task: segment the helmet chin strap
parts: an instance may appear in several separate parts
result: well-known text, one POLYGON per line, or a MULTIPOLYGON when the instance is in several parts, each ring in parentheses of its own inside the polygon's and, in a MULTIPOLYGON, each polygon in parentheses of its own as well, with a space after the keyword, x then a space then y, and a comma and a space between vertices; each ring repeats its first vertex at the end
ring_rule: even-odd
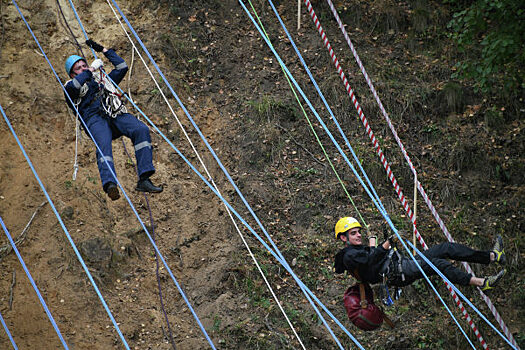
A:
POLYGON ((345 244, 346 246, 350 245, 349 238, 349 230, 345 232, 346 241, 345 244))

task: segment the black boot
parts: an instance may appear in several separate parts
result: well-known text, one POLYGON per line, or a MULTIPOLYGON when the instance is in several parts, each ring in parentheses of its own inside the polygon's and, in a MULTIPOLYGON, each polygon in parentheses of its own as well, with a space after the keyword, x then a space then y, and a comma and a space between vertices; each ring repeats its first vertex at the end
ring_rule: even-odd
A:
POLYGON ((112 182, 108 182, 104 187, 104 190, 108 195, 110 199, 114 201, 119 199, 120 198, 120 194, 118 188, 116 184, 112 182))
POLYGON ((142 179, 138 181, 136 188, 136 191, 142 192, 155 193, 159 193, 163 191, 163 187, 161 186, 155 186, 148 177, 147 179, 142 179))

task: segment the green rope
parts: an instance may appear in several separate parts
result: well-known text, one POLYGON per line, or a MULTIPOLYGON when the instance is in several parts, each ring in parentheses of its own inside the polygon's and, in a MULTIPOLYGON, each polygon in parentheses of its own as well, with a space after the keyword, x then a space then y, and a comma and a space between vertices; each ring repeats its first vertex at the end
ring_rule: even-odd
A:
MULTIPOLYGON (((336 170, 321 141, 313 126, 313 125, 304 108, 292 84, 281 63, 279 61, 280 66, 291 89, 309 125, 309 126, 322 150, 332 169, 343 189, 346 195, 363 223, 368 233, 369 231, 369 227, 361 214, 343 182, 336 170)), ((264 26, 261 21, 251 1, 252 0, 248 0, 249 3, 263 31, 271 46, 273 46, 264 26)))

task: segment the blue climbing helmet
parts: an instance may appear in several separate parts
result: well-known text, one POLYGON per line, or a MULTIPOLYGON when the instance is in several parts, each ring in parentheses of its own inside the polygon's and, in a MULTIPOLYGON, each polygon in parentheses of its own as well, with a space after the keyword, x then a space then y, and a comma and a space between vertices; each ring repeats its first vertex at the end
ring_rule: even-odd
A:
POLYGON ((72 55, 68 57, 65 62, 65 69, 68 75, 69 75, 72 68, 73 68, 74 64, 80 60, 86 60, 82 57, 77 55, 72 55))

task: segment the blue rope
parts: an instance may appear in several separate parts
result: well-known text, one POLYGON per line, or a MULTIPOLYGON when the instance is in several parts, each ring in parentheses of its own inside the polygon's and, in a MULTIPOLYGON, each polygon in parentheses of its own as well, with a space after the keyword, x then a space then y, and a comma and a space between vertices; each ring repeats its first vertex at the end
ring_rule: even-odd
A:
MULTIPOLYGON (((275 254, 266 244, 259 235, 256 234, 253 230, 239 215, 229 204, 225 199, 221 197, 209 183, 193 166, 176 148, 163 134, 159 129, 155 127, 157 132, 162 135, 162 137, 166 139, 166 140, 177 152, 181 157, 199 176, 214 193, 220 197, 220 198, 228 207, 242 222, 254 235, 255 237, 261 241, 261 242, 270 253, 272 253, 276 259, 282 263, 283 263, 275 254)), ((198 128, 194 123, 193 120, 178 97, 172 89, 167 80, 164 76, 147 50, 140 39, 135 32, 125 16, 117 5, 114 0, 112 0, 115 5, 126 22, 128 26, 135 36, 136 38, 139 42, 142 47, 148 55, 150 59, 153 63, 157 70, 161 75, 164 81, 166 82, 172 93, 174 95, 181 106, 190 119, 190 120, 194 125, 201 136, 214 156, 215 156, 215 152, 209 146, 206 141, 202 134, 198 128)), ((442 299, 440 298, 442 302, 447 309, 458 326, 465 336, 466 336, 465 332, 462 329, 457 322, 457 321, 451 313, 450 311, 442 299)), ((400 237, 399 234, 388 217, 385 218, 394 231, 397 236, 400 237)), ((416 261, 416 263, 429 283, 430 283, 429 279, 416 261)), ((472 347, 473 345, 467 337, 467 339, 471 345, 472 347)), ((241 4, 246 11, 245 5, 241 3, 241 4)), ((434 287, 434 290, 438 296, 439 298, 439 295, 435 289, 434 287)), ((256 24, 248 13, 249 16, 255 24, 257 28, 256 24)), ((306 101, 307 100, 304 95, 305 94, 302 94, 306 101)), ((297 88, 297 84, 294 79, 294 82, 296 85, 297 88)), ((413 260, 415 258, 410 254, 413 260)), ((261 34, 262 34, 259 28, 256 29, 258 29, 261 34)), ((220 164, 222 169, 222 165, 219 161, 219 163, 220 164)), ((289 71, 286 72, 290 75, 289 71)), ((270 240, 273 245, 273 241, 270 240)), ((150 119, 148 121, 151 123, 150 119)), ((240 196, 242 197, 244 201, 244 197, 240 196)), ((378 209, 381 211, 380 207, 378 209)), ((458 289, 454 287, 454 289, 456 289, 457 290, 458 289)), ((354 172, 356 171, 353 168, 354 172)), ((139 107, 134 106, 137 108, 139 107)), ((281 255, 282 257, 282 254, 278 254, 281 255)), ((145 115, 144 116, 147 118, 145 115)))
MULTIPOLYGON (((80 18, 71 0, 69 0, 69 2, 71 6, 78 23, 80 24, 80 27, 87 41, 88 37, 88 36, 80 20, 80 18)), ((90 47, 89 48, 95 58, 97 58, 97 56, 94 50, 90 47)))
MULTIPOLYGON (((176 150, 175 146, 172 145, 169 141, 155 125, 136 105, 132 100, 128 98, 128 97, 116 83, 115 85, 128 99, 134 106, 144 117, 155 129, 160 134, 161 134, 164 139, 176 150)), ((320 313, 316 310, 318 314, 318 315, 323 321, 326 327, 329 328, 328 324, 326 322, 320 313)), ((311 299, 306 293, 306 296, 309 300, 313 307, 315 308, 315 306, 311 300, 311 299)), ((324 306, 324 304, 323 306, 328 313, 333 317, 331 318, 335 318, 324 306)), ((117 8, 118 8, 118 5, 115 4, 117 8)), ((340 348, 342 348, 342 345, 340 345, 340 348)), ((321 301, 317 300, 318 303, 321 301)), ((130 25, 129 23, 128 21, 128 25, 130 25)), ((211 186, 209 187, 213 189, 211 186)), ((343 325, 339 323, 341 326, 343 325)), ((147 51, 147 49, 144 50, 147 51)), ((303 291, 304 293, 304 288, 303 291)), ((336 321, 338 322, 337 319, 336 321)), ((151 59, 151 56, 150 57, 151 59)), ((191 166, 191 163, 190 164, 191 166)), ((146 231, 147 233, 147 230, 146 231)))
POLYGON ((320 117, 318 113, 309 100, 289 70, 262 31, 245 6, 242 0, 239 0, 239 2, 254 25, 276 58, 280 63, 288 76, 307 104, 331 140, 334 145, 350 167, 359 182, 369 196, 376 207, 388 223, 390 220, 387 215, 383 212, 374 195, 370 191, 344 152, 341 147, 327 127, 323 120, 320 117))
MULTIPOLYGON (((129 99, 118 85, 115 86, 128 98, 128 99, 134 106, 145 118, 155 129, 158 133, 162 135, 162 136, 170 145, 175 150, 180 154, 183 159, 185 159, 176 148, 165 136, 155 125, 155 124, 150 121, 149 119, 131 99, 129 99)), ((344 330, 344 326, 336 319, 335 318, 324 305, 323 306, 321 302, 322 307, 326 311, 344 330)), ((212 190, 221 198, 219 194, 214 190, 212 186, 208 184, 205 178, 199 173, 199 175, 212 190)), ((120 11, 120 9, 116 3, 115 5, 119 10, 119 11, 123 17, 126 21, 129 27, 130 26, 132 26, 129 23, 122 12, 120 11)), ((149 54, 149 53, 140 40, 136 34, 137 33, 134 33, 137 38, 143 47, 144 50, 149 54)), ((320 301, 315 297, 311 291, 307 290, 307 292, 311 294, 316 300, 317 303, 320 303, 320 301)), ((306 286, 299 280, 298 284, 302 287, 304 293, 304 289, 306 286)), ((313 307, 315 308, 315 306, 308 295, 306 295, 313 307)), ((196 170, 190 163, 185 160, 190 166, 195 172, 196 170)), ((324 320, 321 314, 317 311, 318 314, 320 318, 324 320)), ((328 324, 325 321, 324 323, 326 327, 329 328, 328 324)), ((179 98, 179 103, 183 104, 182 103, 179 98)), ((213 154, 214 153, 210 146, 209 148, 212 150, 213 154)), ((152 59, 151 55, 149 55, 150 57, 150 59, 152 59)), ((184 105, 181 106, 185 109, 184 105)), ((349 332, 345 329, 345 330, 347 333, 349 332)), ((266 233, 268 237, 270 236, 266 233)), ((162 75, 162 72, 159 73, 162 75)), ((132 27, 131 27, 132 31, 133 31, 132 27)), ((201 137, 203 137, 202 135, 201 133, 201 137)), ((172 92, 174 93, 173 89, 172 92)), ((225 171, 224 167, 223 170, 225 171)), ((341 344, 340 347, 342 348, 341 344)), ((194 126, 196 126, 195 123, 194 126)), ((294 271, 290 272, 293 273, 293 272, 294 271)), ((296 275, 295 278, 297 278, 296 275)), ((205 138, 204 140, 206 141, 205 138)), ((231 176, 230 179, 231 181, 231 176)), ((280 258, 279 260, 281 260, 280 258)), ((158 70, 158 67, 157 68, 158 70)), ((191 116, 190 117, 191 119, 191 116)), ((197 128, 198 130, 198 127, 197 128)), ((209 144, 208 145, 209 147, 209 144)), ((198 171, 197 172, 198 174, 198 171)), ((229 177, 229 174, 228 175, 229 177)), ((242 194, 241 195, 242 197, 242 194)), ((227 202, 226 203, 227 205, 227 202)), ((231 209, 231 206, 230 207, 231 209)), ((237 215, 238 217, 238 214, 237 215)), ((242 218, 241 219, 242 221, 242 218)), ((146 231, 147 233, 147 230, 146 231)), ((271 238, 270 239, 271 241, 271 238)), ((278 249, 277 250, 278 252, 278 249)), ((284 267, 284 264, 283 265, 284 267)), ((289 266, 288 267, 289 269, 289 266)))
POLYGON ((10 339, 12 345, 15 350, 18 350, 18 348, 10 332, 6 323, 5 322, 3 317, 2 316, 1 311, 0 313, 0 321, 2 324, 7 334, 9 339, 10 339))
POLYGON ((325 98, 312 74, 296 45, 294 41, 288 31, 285 25, 277 11, 272 1, 268 0, 276 16, 285 32, 293 47, 302 64, 309 76, 316 89, 332 119, 344 140, 347 146, 351 152, 353 157, 355 161, 358 165, 361 171, 372 191, 380 206, 379 210, 382 210, 388 216, 387 212, 374 188, 360 162, 345 134, 325 98))
MULTIPOLYGON (((0 215, 0 223, 7 237, 25 272, 42 305, 60 340, 62 344, 65 349, 69 349, 59 329, 40 292, 29 271, 12 238, 0 215)), ((4 325, 5 328, 13 345, 16 346, 8 330, 6 325, 4 325)), ((4 112, 0 105, 0 111, 4 112)), ((3 318, 1 323, 4 324, 3 318)))
MULTIPOLYGON (((25 151, 25 150, 3 110, 0 105, 0 110, 8 126, 16 140, 26 159, 33 173, 51 206, 75 253, 95 290, 105 309, 126 349, 130 349, 122 333, 108 306, 83 259, 63 222, 51 199, 39 177, 31 161, 25 151)), ((15 0, 12 0, 20 15, 28 29, 44 56, 48 63, 52 66, 48 58, 34 34, 15 0)), ((53 72, 59 81, 60 81, 54 69, 53 72)), ((65 90, 62 84, 61 85, 65 92, 65 90)))
MULTIPOLYGON (((295 80, 290 72, 273 47, 249 12, 242 1, 239 0, 239 2, 256 28, 286 72, 289 77, 306 102, 333 142, 335 146, 339 149, 340 153, 344 156, 340 147, 331 134, 306 96, 295 80)), ((365 189, 378 209, 398 237, 400 236, 397 230, 394 226, 389 217, 382 212, 375 199, 366 188, 365 189)), ((433 287, 434 291, 441 301, 455 322, 467 339, 472 346, 472 344, 459 324, 454 316, 450 311, 436 289, 433 287)), ((354 167, 349 163, 353 172, 359 180, 362 186, 366 187, 357 173, 354 167)), ((430 284, 430 281, 425 273, 421 268, 416 260, 414 260, 422 272, 424 277, 430 284)))
MULTIPOLYGON (((109 166, 107 165, 109 169, 132 209, 146 233, 156 252, 158 254, 167 270, 177 287, 180 293, 187 304, 190 310, 197 321, 206 338, 210 344, 213 349, 215 349, 215 347, 211 341, 198 317, 189 302, 181 287, 177 281, 171 270, 164 259, 157 246, 154 242, 145 225, 141 220, 139 215, 125 191, 123 187, 109 166)), ((31 29, 24 16, 19 9, 19 12, 22 17, 35 41, 39 47, 44 56, 44 57, 50 66, 57 80, 64 91, 67 97, 71 103, 73 103, 70 97, 67 93, 63 85, 54 68, 31 29)), ((120 330, 118 327, 105 302, 102 297, 101 299, 111 318, 116 328, 120 336, 121 334, 120 330)), ((90 132, 83 120, 80 118, 81 121, 85 127, 85 129, 93 140, 94 140, 93 136, 90 132)), ((91 281, 100 296, 96 285, 89 274, 89 276, 91 281)), ((98 151, 103 155, 98 145, 94 142, 95 145, 98 151)), ((127 349, 129 348, 122 335, 121 337, 127 349)), ((55 212, 61 223, 63 225, 59 215, 56 211, 55 212)), ((74 248, 76 253, 78 253, 75 246, 74 248)), ((49 196, 48 198, 49 202, 51 203, 49 196)), ((80 258, 81 259, 80 255, 76 255, 80 258)), ((81 261, 84 267, 83 261, 81 261)), ((13 2, 16 0, 12 0, 13 2)))
POLYGON ((118 333, 125 345, 128 350, 129 348, 120 330, 96 284, 84 261, 81 256, 68 231, 64 224, 51 199, 39 177, 33 165, 14 130, 9 120, 0 105, 0 110, 7 124, 19 146, 34 175, 38 182, 53 210, 72 247, 89 279, 95 290, 105 309, 113 323, 118 333))
MULTIPOLYGON (((279 250, 275 245, 273 241, 262 225, 260 221, 253 211, 227 171, 224 167, 214 151, 209 144, 180 99, 173 89, 147 49, 142 42, 116 2, 113 0, 115 6, 121 15, 139 43, 148 56, 172 94, 176 99, 179 104, 207 147, 210 151, 220 167, 241 198, 243 202, 259 225, 279 255, 276 259, 292 274, 303 291, 305 293, 304 285, 295 275, 282 255, 279 250)), ((316 299, 312 292, 307 289, 306 292, 307 292, 306 296, 328 329, 330 328, 311 301, 308 295, 309 294, 316 299)), ((317 298, 316 302, 320 304, 323 308, 347 333, 352 337, 344 327, 329 311, 317 298)), ((140 112, 164 139, 176 150, 176 149, 157 127, 141 112, 140 112)), ((209 186, 217 196, 222 199, 222 197, 214 190, 212 186, 209 186)), ((137 110, 141 110, 128 98, 137 110)), ((208 183, 204 177, 201 177, 205 182, 208 186, 208 183)), ((196 171, 189 162, 187 163, 196 171)), ((244 220, 240 218, 242 222, 246 224, 244 220)), ((264 245, 265 243, 261 240, 264 245)), ((256 234, 254 231, 252 233, 256 234)))
MULTIPOLYGON (((496 333, 502 337, 512 348, 517 349, 483 314, 476 308, 468 298, 463 295, 461 291, 450 282, 439 269, 432 264, 427 257, 418 250, 409 240, 405 241, 410 245, 425 262, 432 267, 432 268, 444 281, 448 283, 461 298, 480 316, 490 327, 494 329, 496 333)), ((402 239, 401 242, 405 245, 404 241, 402 239)), ((406 249, 410 252, 408 248, 406 249)))
MULTIPOLYGON (((347 145, 351 150, 354 157, 357 161, 356 157, 353 152, 344 133, 336 119, 327 103, 325 98, 319 88, 307 65, 306 64, 300 52, 297 48, 293 40, 286 27, 273 4, 272 0, 268 0, 281 25, 293 46, 295 51, 308 74, 315 87, 322 99, 327 109, 332 117, 345 141, 346 141, 347 145)), ((367 176, 363 169, 361 168, 368 182, 369 181, 367 176)), ((381 204, 380 200, 376 193, 376 198, 378 198, 378 202, 381 204)), ((372 185, 370 184, 370 185, 375 194, 375 191, 372 185)), ((385 210, 382 205, 383 210, 385 210)), ((388 288, 387 291, 388 294, 388 288)))

